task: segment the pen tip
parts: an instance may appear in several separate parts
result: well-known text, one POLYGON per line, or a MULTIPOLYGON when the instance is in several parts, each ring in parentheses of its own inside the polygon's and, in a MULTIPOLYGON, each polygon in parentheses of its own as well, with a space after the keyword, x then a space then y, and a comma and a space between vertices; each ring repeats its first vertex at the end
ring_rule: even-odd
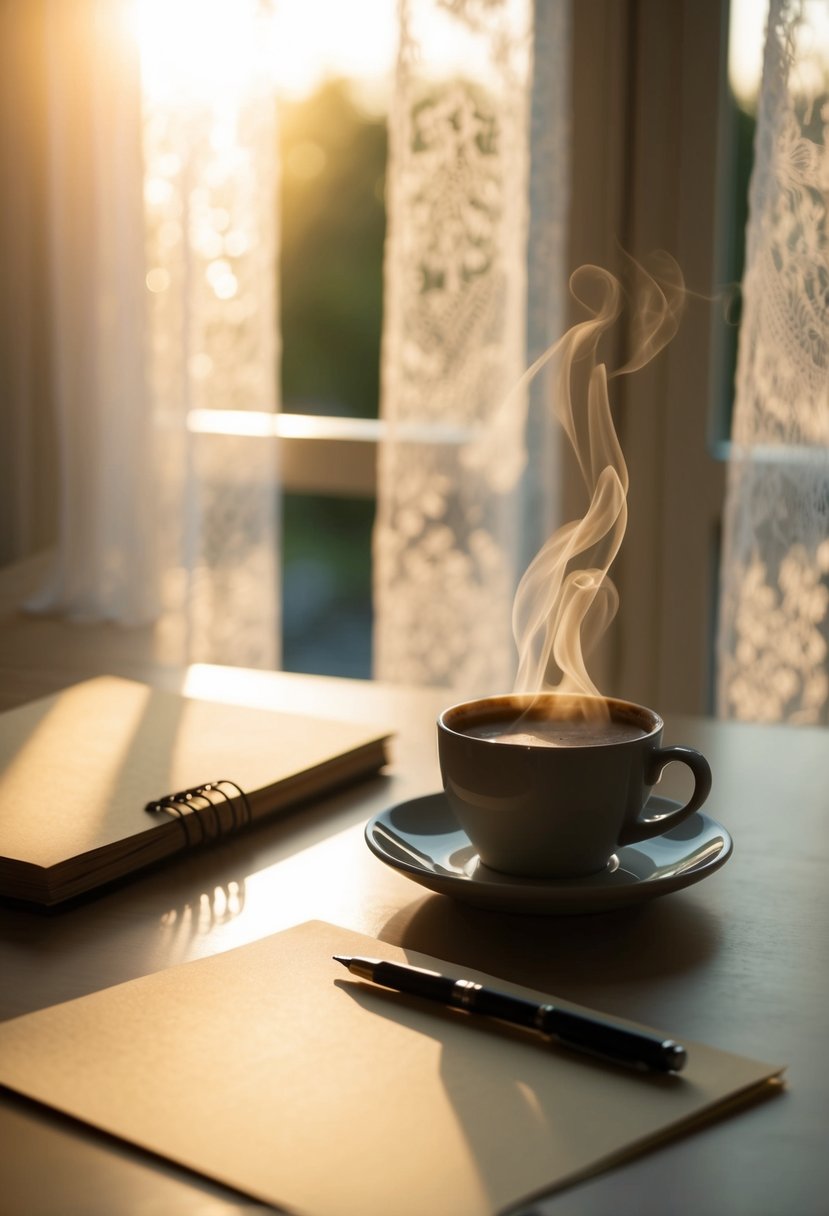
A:
POLYGON ((334 960, 340 962, 343 966, 348 967, 351 960, 345 956, 335 955, 332 956, 334 960))

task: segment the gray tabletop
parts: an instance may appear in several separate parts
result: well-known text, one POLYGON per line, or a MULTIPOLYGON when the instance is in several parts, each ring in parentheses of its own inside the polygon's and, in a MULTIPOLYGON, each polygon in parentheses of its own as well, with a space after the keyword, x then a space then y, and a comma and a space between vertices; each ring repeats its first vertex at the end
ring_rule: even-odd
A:
MULTIPOLYGON (((0 907, 0 1017, 8 1018, 181 962, 230 948, 307 919, 319 918, 660 1028, 668 1033, 787 1066, 785 1092, 698 1130, 532 1208, 557 1214, 654 1213, 825 1213, 829 1180, 826 1126, 829 1080, 825 1051, 829 890, 829 733, 820 730, 668 719, 665 742, 695 745, 709 757, 715 786, 705 809, 732 833, 735 853, 722 869, 694 887, 623 911, 570 917, 521 915, 481 910, 426 891, 374 858, 364 845, 363 826, 371 815, 404 799, 438 789, 433 720, 447 694, 309 677, 201 669, 190 676, 192 692, 377 723, 397 730, 389 772, 208 852, 173 863, 62 911, 47 913, 0 907)), ((0 1097, 0 1188, 4 1213, 235 1212, 257 1205, 7 1094, 0 1097)), ((31 696, 33 684, 20 672, 3 686, 6 704, 31 696)), ((666 772, 659 792, 679 796, 684 778, 675 765, 666 772)), ((155 671, 155 682, 177 682, 155 671)))

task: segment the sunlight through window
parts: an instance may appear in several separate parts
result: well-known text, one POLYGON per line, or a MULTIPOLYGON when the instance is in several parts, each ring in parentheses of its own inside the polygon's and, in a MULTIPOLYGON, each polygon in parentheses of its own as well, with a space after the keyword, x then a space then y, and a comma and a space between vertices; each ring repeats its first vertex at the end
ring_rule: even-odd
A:
POLYGON ((140 46, 146 91, 153 97, 176 95, 183 100, 215 99, 218 93, 238 86, 250 73, 252 63, 264 67, 281 94, 292 99, 307 96, 327 78, 346 77, 358 83, 363 98, 370 107, 393 63, 396 35, 396 6, 387 0, 361 0, 359 20, 355 20, 354 8, 337 0, 133 0, 132 24, 140 46))

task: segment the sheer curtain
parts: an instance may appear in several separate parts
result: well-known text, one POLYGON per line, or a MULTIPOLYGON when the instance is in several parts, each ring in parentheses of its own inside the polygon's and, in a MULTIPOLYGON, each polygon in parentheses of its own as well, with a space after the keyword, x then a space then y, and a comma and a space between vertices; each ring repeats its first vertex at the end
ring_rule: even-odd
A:
POLYGON ((381 444, 375 551, 375 674, 382 679, 486 691, 510 688, 517 665, 510 617, 516 582, 555 522, 550 495, 556 458, 540 381, 521 393, 513 390, 530 361, 561 332, 566 287, 563 251, 568 188, 567 129, 568 3, 558 0, 405 0, 400 4, 401 42, 391 123, 381 409, 389 430, 381 444))
MULTIPOLYGON (((42 187, 52 312, 53 390, 59 430, 59 542, 53 572, 30 607, 80 620, 154 623, 158 659, 276 666, 278 657, 276 440, 248 431, 246 412, 276 410, 278 350, 275 102, 269 0, 61 0, 8 0, 20 13, 37 11, 41 22, 38 69, 49 86, 44 120, 49 147, 42 187)), ((492 689, 511 685, 515 662, 510 620, 515 584, 555 522, 552 495, 556 451, 541 380, 515 393, 521 374, 563 329, 565 216, 568 200, 569 0, 399 0, 400 49, 390 135, 382 404, 389 437, 381 442, 375 557, 376 674, 385 679, 492 689)))
POLYGON ((207 661, 272 667, 278 659, 276 470, 272 440, 246 438, 238 410, 273 411, 277 405, 275 99, 265 60, 267 6, 248 0, 200 6, 187 0, 137 6, 112 0, 65 0, 42 9, 42 40, 33 63, 47 81, 44 193, 52 318, 53 386, 59 445, 59 541, 52 575, 30 607, 80 620, 108 620, 131 626, 156 621, 156 657, 165 661, 207 661))
POLYGON ((749 224, 722 569, 722 610, 719 652, 719 707, 721 714, 744 719, 829 723, 829 230, 826 225, 829 202, 829 5, 824 1, 771 0, 758 114, 749 224))

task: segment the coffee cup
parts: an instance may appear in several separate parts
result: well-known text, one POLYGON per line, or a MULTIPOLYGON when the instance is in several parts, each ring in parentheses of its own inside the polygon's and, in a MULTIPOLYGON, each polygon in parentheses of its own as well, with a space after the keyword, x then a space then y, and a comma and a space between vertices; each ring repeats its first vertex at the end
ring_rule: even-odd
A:
POLYGON ((547 693, 530 695, 508 694, 462 702, 443 711, 438 718, 438 751, 445 793, 454 815, 486 867, 512 875, 534 878, 578 878, 602 871, 618 848, 660 835, 682 823, 706 800, 712 786, 708 761, 695 748, 662 745, 663 721, 655 711, 620 699, 547 693), (695 782, 690 800, 680 808, 650 813, 647 807, 648 797, 666 765, 676 760, 689 766, 695 782))

